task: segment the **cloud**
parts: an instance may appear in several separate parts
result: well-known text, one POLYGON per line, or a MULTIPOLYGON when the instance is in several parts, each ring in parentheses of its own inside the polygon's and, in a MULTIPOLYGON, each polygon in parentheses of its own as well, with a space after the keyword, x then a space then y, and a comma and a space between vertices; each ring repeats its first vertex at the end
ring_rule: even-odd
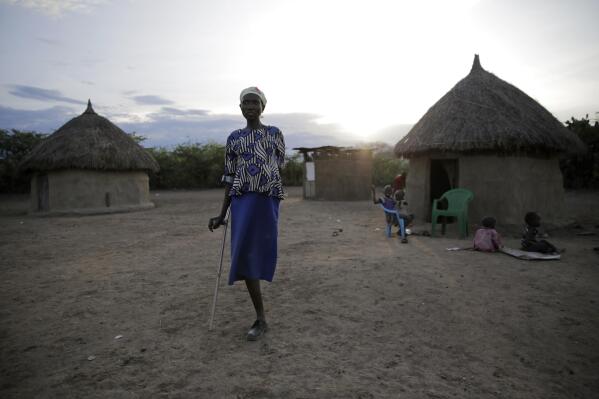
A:
POLYGON ((135 96, 131 97, 137 104, 144 105, 164 105, 173 104, 173 102, 169 100, 156 95, 138 95, 140 96, 135 96))
POLYGON ((41 110, 23 110, 7 107, 0 105, 0 128, 7 129, 15 129, 33 131, 44 133, 51 133, 60 127, 73 117, 77 116, 76 111, 69 107, 61 106, 56 106, 41 110))
MULTIPOLYGON (((205 110, 191 109, 180 109, 172 107, 162 107, 159 111, 148 114, 141 118, 119 110, 115 112, 100 113, 128 133, 134 132, 147 138, 143 145, 149 147, 164 147, 171 148, 179 144, 214 142, 224 144, 230 132, 245 126, 245 120, 239 114, 215 114, 205 110)), ((347 135, 340 126, 333 124, 323 124, 318 122, 320 115, 308 113, 270 113, 264 117, 263 123, 277 126, 283 131, 288 151, 297 147, 316 147, 326 145, 350 146, 358 143, 347 135)), ((54 131, 72 118, 78 116, 82 110, 59 106, 35 111, 21 110, 0 106, 0 128, 11 129, 33 130, 48 133, 54 131)), ((393 137, 392 141, 384 140, 393 145, 400 137, 407 126, 401 126, 386 129, 384 137, 393 137)))
POLYGON ((100 64, 105 63, 105 60, 100 58, 96 58, 92 57, 84 56, 79 61, 81 65, 88 68, 97 66, 100 64))
POLYGON ((398 124, 394 125, 388 126, 375 132, 371 137, 371 141, 379 141, 389 143, 395 145, 399 140, 405 136, 414 125, 415 124, 398 124))
POLYGON ((327 145, 346 146, 350 146, 355 144, 355 140, 349 137, 342 127, 336 124, 330 123, 320 123, 317 121, 323 117, 321 115, 310 113, 277 113, 273 114, 268 114, 268 123, 272 124, 280 128, 284 135, 287 148, 290 149, 300 147, 315 147, 327 145))
POLYGON ((189 143, 204 143, 210 141, 224 143, 228 134, 241 124, 238 116, 225 114, 215 115, 202 110, 182 110, 163 106, 160 111, 146 115, 144 119, 140 121, 135 118, 124 118, 120 114, 121 119, 128 119, 128 121, 119 122, 118 126, 127 132, 134 132, 148 138, 143 144, 150 147, 172 147, 178 144, 189 143))
POLYGON ((35 10, 54 17, 59 17, 68 12, 90 12, 95 8, 100 5, 107 2, 106 0, 5 0, 7 3, 35 10))
MULTIPOLYGON (((215 142, 224 144, 229 133, 245 125, 245 120, 238 114, 213 114, 204 110, 185 110, 169 107, 162 107, 160 111, 148 114, 145 120, 139 121, 122 122, 118 125, 127 132, 134 132, 148 138, 143 144, 150 147, 171 147, 178 144, 215 142)), ((320 115, 304 113, 279 113, 266 116, 263 122, 277 126, 283 131, 288 149, 303 146, 339 145, 352 145, 351 141, 345 139, 339 127, 333 124, 319 124, 320 115)))
POLYGON ((74 104, 86 104, 86 102, 66 97, 58 90, 53 90, 45 89, 37 87, 21 85, 8 85, 13 88, 8 92, 15 96, 29 99, 33 99, 41 101, 57 101, 69 103, 74 104))
POLYGON ((152 118, 169 118, 185 117, 202 116, 206 116, 210 113, 206 110, 192 109, 183 110, 171 107, 162 107, 162 109, 157 113, 150 114, 152 118))
POLYGON ((52 39, 40 37, 38 37, 35 39, 45 44, 52 46, 57 46, 62 44, 60 41, 52 39))

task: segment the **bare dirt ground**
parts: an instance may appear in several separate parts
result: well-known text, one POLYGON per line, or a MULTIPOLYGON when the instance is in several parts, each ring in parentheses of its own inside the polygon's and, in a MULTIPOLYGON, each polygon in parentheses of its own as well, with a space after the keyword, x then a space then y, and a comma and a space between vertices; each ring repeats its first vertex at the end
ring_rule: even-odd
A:
MULTIPOLYGON (((550 241, 567 250, 560 261, 542 262, 523 261, 501 254, 445 251, 447 247, 468 245, 449 229, 447 238, 412 236, 408 245, 384 236, 382 211, 368 202, 304 202, 295 187, 281 206, 279 262, 274 282, 263 287, 270 330, 261 341, 247 342, 244 335, 255 317, 244 285, 225 286, 228 266, 223 275, 214 331, 208 332, 207 324, 223 230, 211 233, 206 229, 208 218, 217 214, 222 196, 221 190, 152 193, 157 209, 135 213, 80 217, 39 218, 22 215, 23 197, 3 197, 0 201, 0 398, 591 398, 599 396, 599 253, 592 248, 599 246, 599 192, 572 192, 567 194, 568 211, 582 226, 552 231, 550 241)), ((505 238, 509 246, 518 247, 518 239, 511 233, 505 238)))

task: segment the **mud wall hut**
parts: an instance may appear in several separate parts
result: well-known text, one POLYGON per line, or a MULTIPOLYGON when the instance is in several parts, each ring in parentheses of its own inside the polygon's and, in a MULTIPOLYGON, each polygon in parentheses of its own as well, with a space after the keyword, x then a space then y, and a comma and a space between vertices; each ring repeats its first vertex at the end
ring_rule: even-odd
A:
POLYGON ((31 174, 30 212, 38 214, 87 214, 119 212, 150 208, 155 205, 150 201, 148 171, 157 171, 159 167, 154 158, 128 135, 107 119, 95 113, 89 101, 84 113, 68 122, 44 140, 28 154, 21 164, 21 170, 31 174))
POLYGON ((310 148, 303 147, 294 149, 299 151, 303 155, 304 165, 303 198, 308 199, 313 199, 337 201, 365 200, 370 198, 370 188, 372 180, 372 151, 368 149, 359 149, 330 146, 310 148))
POLYGON ((559 166, 559 156, 564 153, 584 151, 584 144, 548 111, 536 101, 517 88, 483 69, 476 54, 470 73, 433 105, 405 136, 395 145, 395 155, 410 159, 410 167, 406 185, 406 197, 411 209, 421 221, 430 221, 432 200, 439 197, 447 190, 458 187, 470 189, 475 197, 469 208, 469 221, 476 224, 485 215, 493 215, 500 224, 522 224, 525 212, 538 211, 547 223, 559 224, 564 222, 563 207, 564 195, 563 180, 559 166))

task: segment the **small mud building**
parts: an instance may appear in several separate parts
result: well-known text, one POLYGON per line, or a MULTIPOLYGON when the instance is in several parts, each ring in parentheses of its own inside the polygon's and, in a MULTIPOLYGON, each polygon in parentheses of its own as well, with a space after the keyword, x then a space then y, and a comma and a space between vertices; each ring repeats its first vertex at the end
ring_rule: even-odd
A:
POLYGON ((149 208, 155 206, 150 200, 148 171, 157 171, 159 166, 152 156, 123 131, 107 119, 95 113, 89 101, 87 108, 83 114, 71 120, 45 139, 23 160, 21 167, 22 171, 31 173, 31 199, 30 212, 40 214, 86 214, 119 212, 149 208))
POLYGON ((310 148, 301 147, 293 149, 299 151, 304 157, 304 172, 303 195, 304 199, 313 199, 337 201, 365 200, 370 198, 370 189, 372 182, 372 151, 368 149, 359 149, 330 146, 310 148))
POLYGON ((562 209, 564 198, 563 179, 559 166, 559 157, 561 153, 584 151, 584 144, 540 104, 517 88, 483 69, 476 54, 471 71, 435 104, 426 113, 395 146, 395 155, 410 158, 410 167, 406 185, 406 197, 411 209, 421 221, 430 221, 432 200, 452 188, 466 188, 471 190, 475 197, 469 208, 469 223, 477 223, 486 215, 494 216, 500 224, 521 224, 525 213, 532 210, 540 213, 545 223, 558 224, 563 217, 562 209))

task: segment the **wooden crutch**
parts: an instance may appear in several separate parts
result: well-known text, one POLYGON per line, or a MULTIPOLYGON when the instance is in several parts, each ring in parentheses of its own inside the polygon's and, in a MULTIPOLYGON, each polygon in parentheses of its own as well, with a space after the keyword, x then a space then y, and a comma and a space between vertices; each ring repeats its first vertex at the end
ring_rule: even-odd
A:
POLYGON ((223 239, 221 250, 220 260, 218 269, 213 299, 209 321, 209 331, 211 331, 213 327, 213 321, 215 313, 217 299, 220 282, 221 275, 222 271, 223 260, 227 234, 228 222, 229 211, 227 211, 227 216, 223 222, 224 226, 224 230, 223 239))

